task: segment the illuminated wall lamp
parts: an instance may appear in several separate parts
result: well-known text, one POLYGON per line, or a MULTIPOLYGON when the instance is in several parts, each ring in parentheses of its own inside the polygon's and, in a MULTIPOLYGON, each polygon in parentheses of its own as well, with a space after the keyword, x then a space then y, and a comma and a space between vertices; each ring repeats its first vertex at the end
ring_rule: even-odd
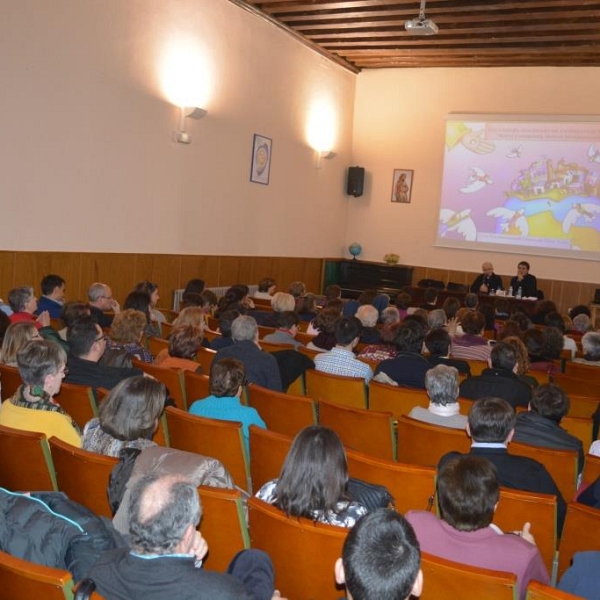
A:
POLYGON ((197 120, 202 118, 207 114, 207 110, 197 107, 180 107, 180 114, 179 131, 174 131, 174 138, 176 142, 187 144, 191 143, 191 136, 187 133, 185 125, 185 118, 192 118, 197 120))
POLYGON ((327 150, 321 151, 317 150, 316 153, 316 168, 319 169, 321 168, 321 160, 324 159, 330 159, 334 158, 336 154, 332 151, 327 150))

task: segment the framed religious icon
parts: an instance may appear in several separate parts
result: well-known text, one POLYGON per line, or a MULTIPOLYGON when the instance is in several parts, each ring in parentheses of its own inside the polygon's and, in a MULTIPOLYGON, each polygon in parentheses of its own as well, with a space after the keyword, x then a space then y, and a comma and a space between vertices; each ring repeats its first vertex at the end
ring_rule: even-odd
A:
POLYGON ((270 184, 269 183, 272 143, 272 139, 254 133, 251 168, 250 181, 266 185, 270 184))
POLYGON ((411 197, 413 177, 414 170, 395 169, 393 173, 393 181, 391 198, 391 202, 404 203, 411 203, 411 197))

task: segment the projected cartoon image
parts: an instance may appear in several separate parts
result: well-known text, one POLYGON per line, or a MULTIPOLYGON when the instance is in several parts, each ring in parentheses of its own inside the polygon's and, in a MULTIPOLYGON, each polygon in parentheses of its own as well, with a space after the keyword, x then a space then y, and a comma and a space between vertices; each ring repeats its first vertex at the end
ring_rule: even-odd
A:
POLYGON ((438 241, 476 242, 479 249, 490 243, 522 252, 525 247, 535 252, 535 248, 584 254, 600 252, 600 122, 509 121, 470 122, 449 120, 447 125, 442 196, 438 226, 438 241))

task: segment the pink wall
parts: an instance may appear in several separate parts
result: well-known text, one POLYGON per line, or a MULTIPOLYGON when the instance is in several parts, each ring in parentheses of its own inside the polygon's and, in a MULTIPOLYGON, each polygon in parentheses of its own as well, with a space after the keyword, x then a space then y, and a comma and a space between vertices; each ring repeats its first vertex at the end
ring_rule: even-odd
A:
MULTIPOLYGON (((337 255, 343 246, 347 205, 344 189, 345 170, 351 160, 355 75, 324 59, 278 29, 225 0, 28 0, 3 4, 0 26, 0 79, 2 83, 0 166, 0 195, 4 200, 0 231, 2 249, 314 256, 337 255), (190 84, 198 84, 208 116, 188 124, 193 143, 186 147, 170 139, 178 120, 178 110, 168 99, 160 76, 167 53, 183 43, 197 54, 209 75, 192 65, 186 69, 190 84), (325 98, 337 115, 334 149, 338 156, 316 170, 314 152, 308 146, 305 130, 310 108, 316 98, 325 98), (249 183, 250 160, 254 132, 274 139, 270 186, 249 183)), ((166 73, 174 75, 182 63, 173 63, 166 73)))
MULTIPOLYGON (((478 251, 463 251, 433 247, 439 206, 446 115, 451 112, 478 113, 578 114, 585 115, 597 114, 600 103, 600 68, 474 68, 470 69, 396 69, 363 71, 357 78, 354 125, 354 161, 367 169, 367 183, 364 197, 350 201, 346 244, 356 240, 363 245, 365 259, 380 260, 388 252, 399 253, 402 263, 441 268, 478 271, 483 260, 492 260, 498 273, 516 273, 516 263, 524 257, 508 253, 485 254, 478 251), (398 168, 415 170, 411 204, 405 205, 390 202, 393 170, 398 168)), ((531 257, 532 273, 542 278, 600 283, 600 262, 531 257)))

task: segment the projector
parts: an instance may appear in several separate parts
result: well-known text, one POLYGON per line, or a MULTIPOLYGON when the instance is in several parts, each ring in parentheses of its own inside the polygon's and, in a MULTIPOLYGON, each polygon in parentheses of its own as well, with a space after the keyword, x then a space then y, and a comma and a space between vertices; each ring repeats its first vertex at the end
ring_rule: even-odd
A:
POLYGON ((439 29, 432 19, 414 18, 416 19, 409 20, 405 22, 405 30, 410 33, 414 35, 434 35, 438 33, 439 29))

